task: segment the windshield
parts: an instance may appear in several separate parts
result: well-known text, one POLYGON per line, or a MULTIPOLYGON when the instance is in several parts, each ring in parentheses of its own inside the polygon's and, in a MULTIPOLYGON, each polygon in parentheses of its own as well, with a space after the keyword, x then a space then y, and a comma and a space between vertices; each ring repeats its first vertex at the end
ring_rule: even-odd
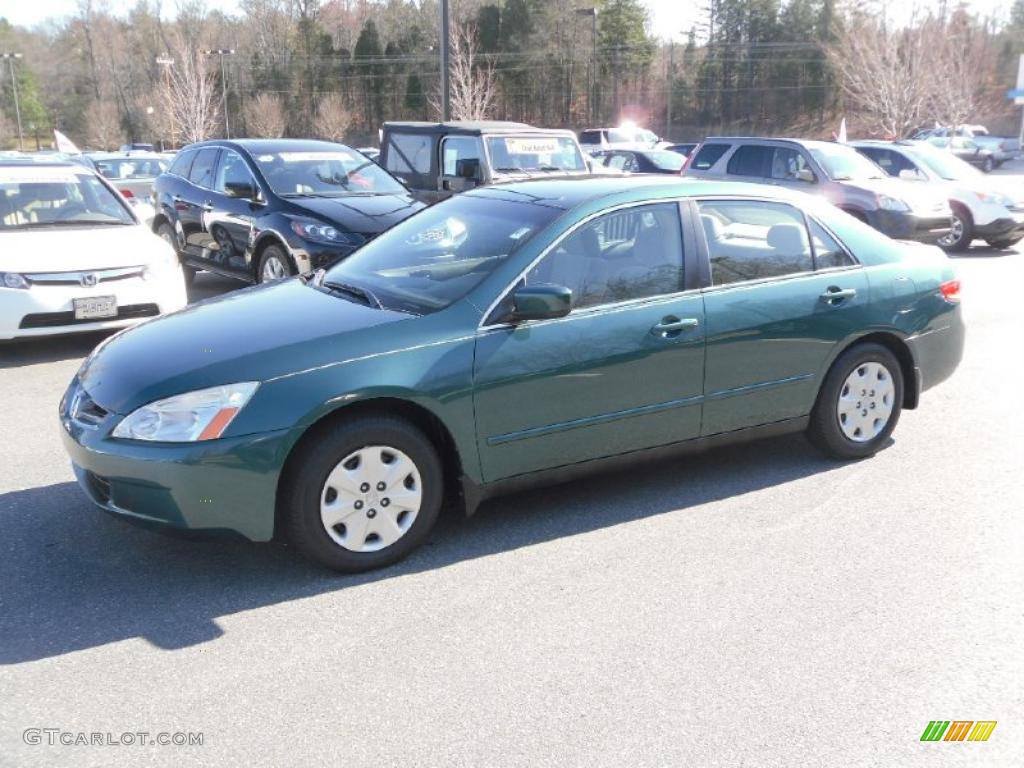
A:
POLYGON ((685 156, 675 151, 656 151, 643 153, 658 169, 675 172, 681 170, 686 160, 685 156))
POLYGON ((829 178, 835 181, 879 179, 885 178, 886 174, 877 166, 850 146, 838 145, 818 146, 810 148, 810 152, 817 162, 822 166, 829 178))
POLYGON ((97 170, 106 178, 116 180, 149 179, 154 178, 167 170, 169 163, 163 159, 151 158, 121 158, 116 159, 98 159, 94 161, 97 170))
POLYGON ((309 151, 289 151, 255 154, 254 158, 271 188, 277 194, 286 197, 315 196, 319 197, 342 196, 354 194, 393 194, 405 192, 405 188, 382 168, 364 156, 353 151, 337 150, 313 150, 309 151))
POLYGON ((133 225, 135 221, 131 213, 107 186, 92 174, 79 173, 71 168, 0 168, 0 230, 7 230, 79 225, 133 225))
POLYGON ((983 172, 949 152, 921 148, 913 150, 912 154, 920 162, 944 180, 961 180, 983 176, 983 172))
POLYGON ((428 208, 393 227, 327 271, 321 283, 328 289, 333 285, 343 288, 347 294, 359 292, 370 296, 383 307, 420 314, 427 314, 444 308, 463 297, 551 220, 561 213, 560 209, 527 202, 460 195, 428 208))
POLYGON ((576 142, 570 137, 559 136, 511 137, 488 137, 486 141, 493 169, 497 171, 586 171, 586 165, 576 142))

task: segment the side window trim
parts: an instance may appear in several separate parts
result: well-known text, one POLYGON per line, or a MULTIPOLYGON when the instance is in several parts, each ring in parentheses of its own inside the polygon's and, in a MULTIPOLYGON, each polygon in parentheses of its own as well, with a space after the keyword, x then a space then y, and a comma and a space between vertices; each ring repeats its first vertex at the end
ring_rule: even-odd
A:
POLYGON ((213 147, 204 147, 197 151, 196 155, 190 167, 190 177, 191 175, 191 170, 194 166, 196 161, 204 150, 213 150, 215 154, 213 163, 210 167, 209 178, 209 186, 194 181, 190 178, 185 179, 191 184, 196 187, 216 193, 215 187, 217 174, 219 169, 223 153, 222 148, 218 146, 213 147))
POLYGON ((861 267, 862 265, 841 239, 817 217, 813 217, 802 211, 812 254, 812 259, 814 266, 814 273, 836 271, 861 267), (810 224, 812 221, 831 237, 851 262, 849 265, 819 268, 817 252, 811 232, 810 224))
POLYGON ((509 297, 512 292, 522 284, 527 274, 532 270, 564 241, 570 237, 580 228, 602 216, 637 207, 662 204, 675 205, 683 249, 682 262, 684 286, 681 290, 671 293, 652 296, 635 298, 580 308, 573 308, 567 318, 572 318, 605 310, 616 309, 633 304, 637 305, 661 301, 702 289, 699 285, 691 285, 689 274, 690 262, 687 257, 688 249, 693 241, 687 238, 687 227, 682 207, 689 201, 685 198, 663 198, 629 202, 598 211, 577 222, 549 245, 522 270, 516 276, 487 308, 483 314, 477 330, 482 331, 509 327, 513 324, 494 319, 494 313, 509 297))

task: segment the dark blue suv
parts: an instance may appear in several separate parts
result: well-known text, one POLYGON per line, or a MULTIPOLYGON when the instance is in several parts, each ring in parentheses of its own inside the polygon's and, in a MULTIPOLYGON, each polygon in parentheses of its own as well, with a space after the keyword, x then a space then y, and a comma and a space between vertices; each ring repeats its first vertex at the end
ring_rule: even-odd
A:
POLYGON ((327 266, 346 256, 363 243, 424 207, 391 175, 357 151, 340 144, 307 140, 247 140, 209 141, 188 146, 179 152, 168 171, 157 178, 154 185, 154 231, 174 246, 185 266, 186 280, 191 280, 197 270, 203 269, 252 282, 263 282, 327 266))

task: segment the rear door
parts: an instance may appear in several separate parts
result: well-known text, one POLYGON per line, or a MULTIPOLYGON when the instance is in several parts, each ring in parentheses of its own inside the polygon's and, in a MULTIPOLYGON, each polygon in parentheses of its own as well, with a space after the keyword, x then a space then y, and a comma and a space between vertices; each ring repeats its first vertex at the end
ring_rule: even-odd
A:
POLYGON ((184 239, 184 252, 191 259, 209 263, 211 239, 206 227, 205 218, 207 213, 213 210, 214 194, 213 188, 220 150, 218 147, 206 147, 199 150, 193 162, 189 173, 188 184, 182 185, 180 192, 173 199, 178 212, 178 219, 184 239))
POLYGON ((805 416, 811 411, 825 366, 836 345, 868 322, 869 285, 864 270, 823 226, 788 204, 764 200, 708 199, 697 201, 702 226, 701 241, 709 262, 711 284, 704 292, 707 332, 705 395, 702 435, 710 435, 805 416))

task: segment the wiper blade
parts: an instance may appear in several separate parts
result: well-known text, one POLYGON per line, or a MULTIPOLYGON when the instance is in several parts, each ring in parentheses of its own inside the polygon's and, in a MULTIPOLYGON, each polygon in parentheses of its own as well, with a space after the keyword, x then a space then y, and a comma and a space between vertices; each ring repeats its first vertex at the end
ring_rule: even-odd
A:
POLYGON ((525 172, 527 171, 523 168, 517 166, 515 167, 498 167, 493 170, 500 172, 525 172))
POLYGON ((321 279, 320 285, 327 288, 358 298, 368 305, 379 309, 383 309, 383 305, 377 297, 367 289, 354 285, 332 281, 325 281, 321 279))

